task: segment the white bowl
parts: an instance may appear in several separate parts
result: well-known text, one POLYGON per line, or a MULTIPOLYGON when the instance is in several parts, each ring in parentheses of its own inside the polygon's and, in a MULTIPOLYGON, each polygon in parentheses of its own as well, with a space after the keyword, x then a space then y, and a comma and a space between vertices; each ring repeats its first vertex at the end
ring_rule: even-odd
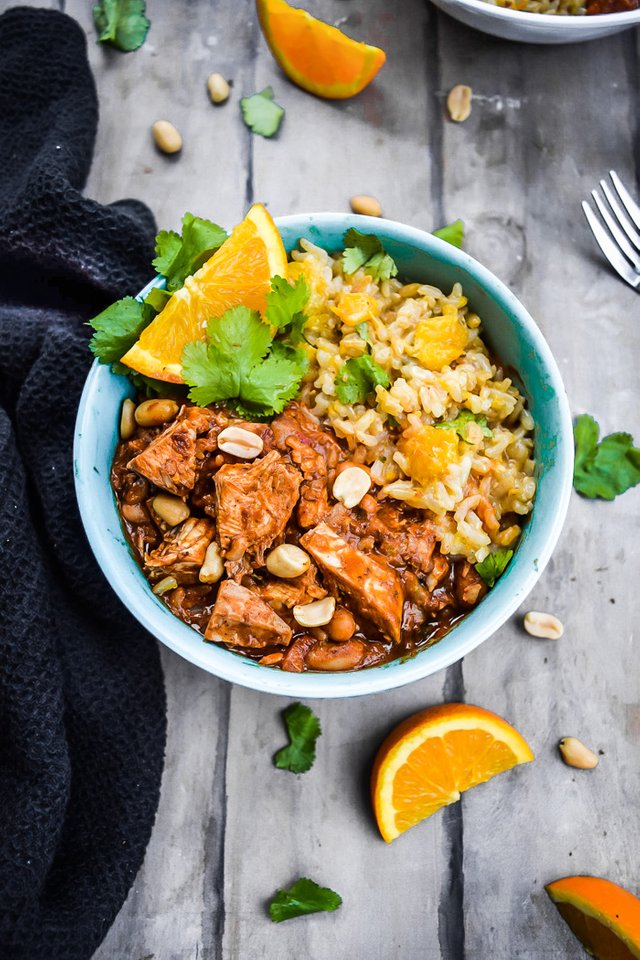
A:
POLYGON ((488 34, 510 40, 532 43, 554 44, 575 43, 591 40, 640 26, 640 9, 626 12, 588 16, 564 16, 530 13, 497 6, 484 0, 431 0, 436 6, 457 20, 488 34))

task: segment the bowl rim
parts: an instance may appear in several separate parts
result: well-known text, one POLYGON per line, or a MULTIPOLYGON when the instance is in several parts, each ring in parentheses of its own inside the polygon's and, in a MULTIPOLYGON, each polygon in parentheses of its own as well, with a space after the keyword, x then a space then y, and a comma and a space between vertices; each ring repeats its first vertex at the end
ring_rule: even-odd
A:
MULTIPOLYGON (((433 255, 444 254, 451 265, 467 271, 499 307, 525 328, 535 347, 557 399, 559 411, 556 452, 556 482, 560 489, 544 520, 544 539, 531 563, 516 563, 519 553, 496 586, 476 609, 483 609, 483 620, 467 629, 474 610, 437 643, 407 660, 396 660, 366 670, 347 673, 288 673, 271 669, 213 644, 205 644, 194 630, 174 616, 150 590, 123 537, 113 495, 111 499, 112 519, 117 520, 119 542, 128 553, 129 563, 114 562, 122 547, 114 547, 114 534, 101 522, 93 487, 97 473, 89 443, 82 442, 86 431, 91 432, 91 412, 105 378, 115 377, 108 366, 94 360, 83 389, 76 420, 73 455, 76 495, 87 538, 105 577, 126 607, 153 636, 190 662, 223 679, 262 692, 308 699, 353 697, 390 690, 424 678, 460 660, 498 630, 515 611, 538 580, 548 562, 562 530, 572 487, 573 465, 572 421, 568 401, 559 370, 545 339, 530 315, 507 286, 468 254, 422 230, 395 221, 351 214, 323 212, 291 215, 274 218, 278 229, 296 231, 300 237, 312 228, 345 230, 356 224, 365 231, 382 233, 386 238, 433 255)), ((165 283, 157 276, 137 296, 142 297, 152 288, 165 283)))
POLYGON ((640 26, 640 8, 634 10, 617 13, 597 14, 587 16, 563 15, 522 11, 496 5, 483 0, 446 0, 447 5, 458 6, 498 19, 505 19, 509 20, 515 18, 514 23, 533 26, 537 24, 546 28, 557 24, 561 33, 567 24, 566 32, 587 32, 595 26, 603 27, 615 17, 615 23, 621 26, 631 26, 637 22, 640 26))

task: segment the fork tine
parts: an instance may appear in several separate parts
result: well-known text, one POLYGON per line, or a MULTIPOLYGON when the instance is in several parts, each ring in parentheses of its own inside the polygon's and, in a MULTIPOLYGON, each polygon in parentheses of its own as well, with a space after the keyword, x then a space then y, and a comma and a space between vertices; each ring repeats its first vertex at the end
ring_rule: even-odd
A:
POLYGON ((630 285, 635 288, 640 287, 640 275, 631 266, 615 245, 606 232, 587 203, 583 200, 582 205, 585 216, 597 243, 606 258, 617 273, 630 285))
POLYGON ((608 185, 604 180, 600 180, 600 185, 605 196, 610 206, 620 225, 636 249, 640 251, 640 234, 634 228, 632 224, 618 203, 608 185))
POLYGON ((640 207, 633 199, 615 171, 611 170, 609 173, 612 181, 617 192, 629 215, 640 231, 640 207))
POLYGON ((609 213, 606 207, 595 190, 592 190, 592 197, 605 223, 619 247, 632 263, 635 268, 640 271, 640 257, 630 244, 625 236, 609 213))

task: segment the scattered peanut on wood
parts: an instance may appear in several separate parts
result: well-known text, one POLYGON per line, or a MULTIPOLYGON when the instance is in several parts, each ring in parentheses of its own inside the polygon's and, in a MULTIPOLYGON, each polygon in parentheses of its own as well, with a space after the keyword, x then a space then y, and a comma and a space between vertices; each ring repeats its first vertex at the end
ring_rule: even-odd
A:
POLYGON ((368 195, 356 195, 351 197, 350 203, 352 211, 357 214, 375 217, 382 217, 382 209, 380 203, 375 197, 368 195))
POLYGON ((179 152, 182 147, 182 138, 178 130, 173 124, 166 120, 159 120, 153 124, 151 129, 154 141, 159 150, 166 154, 173 154, 179 152))
POLYGON ((562 622, 556 617, 549 613, 537 611, 530 611, 524 617, 523 624, 526 631, 531 635, 538 638, 551 639, 558 639, 563 635, 564 629, 562 622))
POLYGON ((598 764, 599 760, 598 756, 578 739, 574 737, 566 737, 561 739, 558 746, 564 763, 572 767, 580 769, 594 769, 598 764))
POLYGON ((207 86, 211 101, 215 104, 220 104, 224 102, 229 98, 230 92, 230 86, 226 79, 219 73, 213 73, 208 77, 207 86))
POLYGON ((447 108, 451 119, 455 122, 463 122, 468 118, 471 112, 472 89, 469 85, 459 84, 452 88, 447 97, 447 108))

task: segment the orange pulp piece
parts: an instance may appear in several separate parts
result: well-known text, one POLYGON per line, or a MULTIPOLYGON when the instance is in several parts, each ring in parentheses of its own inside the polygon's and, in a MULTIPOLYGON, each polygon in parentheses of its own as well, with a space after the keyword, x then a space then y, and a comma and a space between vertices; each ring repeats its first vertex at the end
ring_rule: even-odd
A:
POLYGON ((361 92, 373 79, 387 59, 383 50, 349 38, 340 30, 313 17, 305 10, 293 8, 284 0, 255 0, 263 34, 276 61, 290 80, 307 91, 320 97, 331 99, 349 98, 361 92))
POLYGON ((456 428, 442 429, 427 424, 414 430, 405 431, 398 444, 399 451, 407 458, 407 469, 410 477, 423 485, 427 485, 431 480, 443 478, 450 464, 457 460, 459 444, 456 428))
POLYGON ((287 256, 279 233, 271 216, 261 204, 255 204, 223 244, 197 272, 185 280, 184 286, 173 294, 164 308, 145 329, 136 343, 122 358, 123 363, 140 373, 152 378, 182 384, 181 358, 184 347, 190 341, 204 339, 208 320, 221 315, 230 307, 243 305, 263 313, 266 307, 266 294, 270 291, 271 278, 276 275, 287 278, 287 256))
POLYGON ((425 709, 406 719, 390 733, 381 746, 374 762, 371 785, 374 811, 382 837, 388 842, 445 806, 458 801, 462 792, 519 764, 532 761, 534 756, 526 741, 511 725, 495 714, 476 706, 460 703, 451 703, 425 709))
POLYGON ((573 932, 592 955, 600 960, 638 960, 640 956, 640 900, 628 891, 609 880, 587 876, 570 876, 546 885, 546 891, 573 932))

